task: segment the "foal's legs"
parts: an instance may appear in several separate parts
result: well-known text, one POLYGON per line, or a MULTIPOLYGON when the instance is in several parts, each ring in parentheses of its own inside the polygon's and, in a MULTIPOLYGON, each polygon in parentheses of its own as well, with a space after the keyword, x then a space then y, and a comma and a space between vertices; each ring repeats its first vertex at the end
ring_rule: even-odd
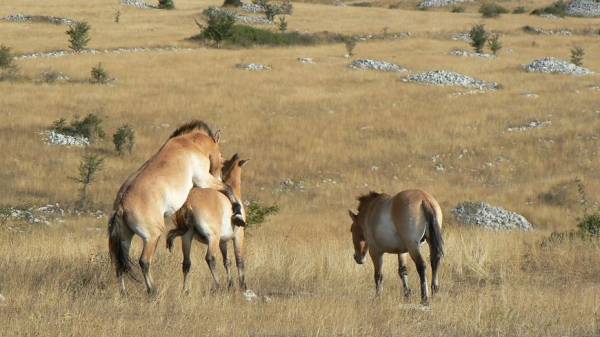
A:
POLYGON ((183 289, 184 293, 189 293, 190 289, 190 285, 189 274, 191 267, 191 257, 190 259, 191 250, 194 234, 193 230, 189 229, 182 237, 182 248, 183 258, 182 269, 184 278, 183 283, 183 289))
POLYGON ((228 257, 227 246, 227 241, 221 241, 219 244, 220 250, 222 255, 224 267, 225 267, 227 278, 227 285, 228 289, 229 289, 233 287, 233 282, 230 270, 231 265, 231 261, 228 257))
POLYGON ((398 272, 403 284, 404 291, 404 295, 406 298, 410 297, 412 291, 410 288, 408 281, 407 257, 407 252, 398 254, 399 267, 398 272))
POLYGON ((441 259, 441 257, 436 250, 432 245, 433 244, 429 243, 430 251, 430 260, 432 271, 432 281, 431 283, 432 295, 438 292, 439 291, 438 274, 438 269, 440 265, 441 259))
POLYGON ((383 278, 382 268, 383 262, 383 254, 378 252, 370 251, 369 254, 370 255, 373 262, 374 268, 374 278, 376 289, 376 296, 379 296, 382 290, 383 278))
POLYGON ((416 248, 409 250, 410 255, 414 262, 415 262, 416 268, 420 278, 421 294, 422 303, 425 305, 429 305, 429 298, 427 280, 426 267, 426 263, 420 251, 418 245, 416 248))
POLYGON ((141 267, 143 274, 148 294, 152 294, 156 291, 152 277, 150 273, 150 265, 154 256, 159 239, 161 235, 152 235, 147 238, 143 238, 143 248, 139 263, 141 267))
POLYGON ((237 227, 234 236, 234 243, 233 241, 236 264, 238 272, 239 283, 240 289, 245 291, 247 288, 245 281, 245 265, 243 255, 244 230, 243 227, 237 227))
POLYGON ((219 283, 218 278, 216 272, 216 255, 218 251, 219 247, 219 240, 214 238, 208 237, 208 247, 205 259, 207 263, 214 281, 214 289, 219 289, 219 283))

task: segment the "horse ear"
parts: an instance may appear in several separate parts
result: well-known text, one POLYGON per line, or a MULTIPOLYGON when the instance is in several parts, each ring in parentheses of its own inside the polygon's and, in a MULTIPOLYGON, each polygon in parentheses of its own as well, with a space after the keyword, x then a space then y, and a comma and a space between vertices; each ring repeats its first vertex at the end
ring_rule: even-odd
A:
POLYGON ((240 160, 238 163, 239 168, 240 167, 243 167, 249 160, 250 159, 242 159, 244 160, 240 160))
POLYGON ((348 212, 352 220, 354 221, 356 220, 357 214, 356 215, 353 211, 349 210, 348 211, 348 212))
POLYGON ((217 142, 217 145, 220 141, 221 133, 221 129, 218 129, 214 134, 214 140, 216 144, 217 142))

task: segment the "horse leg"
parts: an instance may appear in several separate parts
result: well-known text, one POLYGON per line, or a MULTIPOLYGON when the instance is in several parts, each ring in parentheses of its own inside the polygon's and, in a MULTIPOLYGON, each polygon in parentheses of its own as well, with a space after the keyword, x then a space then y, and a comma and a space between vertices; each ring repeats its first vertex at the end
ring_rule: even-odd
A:
POLYGON ((398 254, 399 267, 398 272, 403 284, 404 292, 404 296, 407 298, 411 297, 412 291, 409 286, 408 279, 407 256, 407 253, 398 254))
POLYGON ((160 236, 161 235, 155 235, 148 238, 144 238, 143 245, 142 253, 140 258, 139 263, 142 270, 145 282, 146 287, 149 294, 154 294, 156 290, 154 287, 154 283, 152 277, 150 273, 150 267, 160 236))
POLYGON ((238 272, 239 283, 240 289, 245 291, 247 288, 245 281, 245 265, 243 256, 243 252, 244 232, 243 228, 238 228, 234 235, 234 249, 236 264, 238 272))
POLYGON ((426 263, 419 249, 418 244, 417 247, 409 251, 411 257, 415 263, 418 274, 420 279, 421 293, 422 305, 429 305, 429 298, 427 280, 426 267, 426 263))
POLYGON ((374 278, 376 289, 376 296, 379 296, 382 290, 383 280, 382 265, 383 267, 383 255, 382 253, 370 251, 370 255, 373 262, 374 268, 374 278))
POLYGON ((440 265, 441 259, 441 255, 437 253, 435 249, 432 245, 433 244, 429 243, 430 251, 430 260, 432 271, 432 278, 431 285, 432 295, 433 295, 439 291, 438 274, 438 269, 440 265))
POLYGON ((189 293, 190 289, 190 285, 189 274, 192 265, 190 256, 191 254, 191 250, 194 234, 193 230, 188 230, 182 237, 182 245, 183 261, 182 265, 183 277, 183 293, 189 293))
POLYGON ((227 285, 228 289, 234 288, 233 287, 233 282, 230 269, 231 265, 231 261, 228 257, 227 246, 227 241, 222 241, 219 243, 219 247, 222 255, 224 268, 225 268, 227 277, 227 285))
POLYGON ((219 248, 219 242, 213 238, 208 238, 208 247, 205 259, 210 270, 214 282, 213 286, 214 290, 219 289, 219 284, 218 277, 216 273, 216 260, 215 256, 219 248))

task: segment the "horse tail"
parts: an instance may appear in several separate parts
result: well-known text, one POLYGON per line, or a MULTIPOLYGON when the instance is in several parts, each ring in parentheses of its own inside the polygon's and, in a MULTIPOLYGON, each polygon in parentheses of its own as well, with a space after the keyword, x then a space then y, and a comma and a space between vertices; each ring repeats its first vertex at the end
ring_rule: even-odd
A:
POLYGON ((176 228, 169 231, 167 235, 166 242, 166 246, 170 252, 172 252, 173 246, 173 242, 176 237, 183 236, 187 231, 187 227, 185 223, 185 217, 183 213, 183 208, 173 215, 173 221, 176 226, 176 228))
POLYGON ((440 220, 435 209, 430 201, 423 200, 422 207, 428 224, 429 238, 431 245, 432 250, 431 254, 439 258, 444 257, 444 251, 443 247, 444 243, 441 231, 441 227, 440 220))
POLYGON ((132 264, 126 252, 125 252, 121 243, 121 227, 120 221, 123 216, 123 211, 120 207, 115 211, 113 212, 108 222, 109 250, 111 255, 111 259, 116 269, 116 273, 118 277, 125 273, 133 279, 139 281, 133 273, 132 264))

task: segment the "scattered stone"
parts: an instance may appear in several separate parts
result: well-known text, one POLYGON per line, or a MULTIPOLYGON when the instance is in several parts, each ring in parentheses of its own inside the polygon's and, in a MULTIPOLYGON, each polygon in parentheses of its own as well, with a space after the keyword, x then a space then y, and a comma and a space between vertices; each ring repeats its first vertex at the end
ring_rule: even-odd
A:
POLYGON ((252 63, 244 64, 246 63, 236 64, 236 68, 241 69, 252 71, 267 71, 271 70, 271 67, 267 65, 252 63))
POLYGON ((18 14, 13 14, 15 15, 10 15, 0 18, 0 20, 17 23, 24 23, 28 22, 39 23, 48 23, 58 25, 72 25, 77 23, 77 21, 71 19, 49 16, 30 15, 18 14))
POLYGON ((445 7, 451 5, 471 1, 469 0, 424 0, 416 7, 420 9, 428 8, 445 7))
POLYGON ((62 134, 54 130, 49 130, 42 133, 43 137, 46 144, 54 145, 73 146, 86 146, 91 145, 89 141, 86 137, 80 136, 74 136, 62 134))
POLYGON ((540 17, 552 20, 561 20, 562 18, 558 16, 551 14, 545 13, 538 16, 540 17))
POLYGON ((313 59, 311 58, 306 58, 300 57, 297 59, 300 63, 307 64, 313 64, 315 63, 313 59))
POLYGON ((454 56, 469 57, 493 58, 495 58, 495 56, 491 54, 483 53, 472 52, 470 51, 459 49, 453 49, 449 54, 454 56))
POLYGON ((592 74, 593 72, 591 70, 581 67, 575 65, 569 62, 555 58, 549 57, 535 60, 530 64, 525 66, 525 70, 528 72, 555 73, 556 74, 567 74, 579 76, 592 74))
POLYGON ((482 90, 467 90, 469 91, 455 92, 450 94, 450 97, 471 96, 472 95, 482 94, 486 92, 482 90))
POLYGON ((523 125, 513 126, 506 129, 506 131, 510 132, 521 131, 526 131, 530 129, 543 128, 548 127, 552 125, 552 123, 550 120, 542 121, 536 120, 532 120, 523 125))
POLYGON ((589 87, 589 90, 596 91, 600 91, 600 86, 598 85, 593 85, 589 87))
POLYGON ((586 17, 600 17, 600 2, 595 0, 572 0, 568 5, 566 11, 567 15, 571 16, 586 17))
POLYGON ((525 96, 525 97, 534 99, 539 98, 539 95, 534 93, 522 93, 521 95, 525 96))
POLYGON ((451 36, 451 40, 456 41, 458 41, 471 42, 471 38, 469 32, 464 32, 462 33, 457 33, 451 36))
POLYGON ((245 300, 249 302, 253 302, 257 300, 258 298, 257 294, 253 291, 249 289, 247 289, 247 290, 242 293, 244 294, 242 294, 245 300))
POLYGON ((465 202, 460 204, 455 208, 452 211, 456 219, 461 223, 467 225, 477 226, 488 229, 501 230, 511 230, 515 229, 527 231, 533 229, 533 227, 526 218, 521 215, 504 209, 499 207, 495 207, 483 202, 465 202))
POLYGON ((195 49, 191 48, 168 47, 135 47, 131 48, 121 48, 99 49, 86 49, 78 52, 63 50, 58 50, 46 52, 37 52, 21 54, 14 57, 16 59, 20 59, 25 60, 41 58, 55 58, 67 56, 91 54, 118 54, 131 53, 154 52, 169 52, 192 51, 195 49))
POLYGON ((265 8, 259 4, 249 3, 242 3, 242 5, 240 7, 241 10, 245 12, 252 13, 263 13, 265 12, 265 8))
POLYGON ((121 4, 137 8, 145 9, 150 8, 154 8, 154 6, 150 5, 145 2, 141 0, 121 0, 121 4))
POLYGON ((286 178, 285 180, 281 182, 279 187, 278 190, 279 192, 296 191, 303 191, 305 187, 304 181, 300 180, 296 181, 291 178, 286 178))
POLYGON ((265 17, 259 16, 249 16, 235 15, 235 20, 240 23, 247 24, 261 24, 272 25, 273 21, 269 20, 265 17))
POLYGON ((409 76, 407 79, 403 79, 403 81, 417 82, 418 83, 435 85, 446 86, 460 86, 468 88, 475 88, 481 90, 495 90, 500 88, 499 84, 495 83, 490 83, 472 78, 468 76, 453 72, 442 70, 436 70, 434 71, 430 71, 409 76))
POLYGON ((389 63, 384 61, 380 61, 367 59, 354 60, 350 65, 350 68, 354 69, 369 70, 375 70, 389 72, 402 72, 406 71, 406 69, 396 64, 389 63))
POLYGON ((537 27, 533 27, 528 25, 524 27, 523 28, 524 31, 529 33, 541 35, 555 35, 566 36, 570 36, 573 34, 570 30, 562 28, 554 30, 549 29, 545 29, 537 27))

